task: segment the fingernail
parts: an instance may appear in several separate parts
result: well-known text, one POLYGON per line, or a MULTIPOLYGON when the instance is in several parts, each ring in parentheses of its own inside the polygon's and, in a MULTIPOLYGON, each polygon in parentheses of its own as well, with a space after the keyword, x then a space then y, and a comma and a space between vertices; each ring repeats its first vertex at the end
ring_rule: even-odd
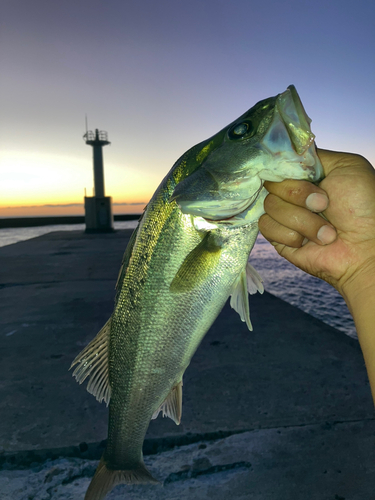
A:
POLYGON ((305 237, 302 243, 302 246, 306 245, 309 241, 308 238, 305 237))
POLYGON ((319 193, 311 193, 306 199, 306 205, 309 210, 316 212, 320 212, 325 210, 328 206, 329 201, 327 196, 323 194, 319 193))
POLYGON ((326 225, 323 225, 319 230, 317 234, 317 238, 325 245, 332 243, 336 238, 337 234, 335 230, 331 227, 326 225))

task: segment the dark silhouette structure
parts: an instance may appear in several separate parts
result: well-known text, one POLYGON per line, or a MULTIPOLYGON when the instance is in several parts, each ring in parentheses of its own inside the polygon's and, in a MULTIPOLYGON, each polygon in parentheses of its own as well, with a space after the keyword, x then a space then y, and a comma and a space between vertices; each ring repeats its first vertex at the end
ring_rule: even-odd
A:
POLYGON ((87 131, 83 137, 87 145, 93 146, 94 192, 94 197, 89 197, 85 196, 85 214, 86 232, 113 232, 113 219, 111 203, 111 197, 105 197, 103 158, 103 146, 109 145, 107 132, 95 129, 95 133, 91 131, 87 131))

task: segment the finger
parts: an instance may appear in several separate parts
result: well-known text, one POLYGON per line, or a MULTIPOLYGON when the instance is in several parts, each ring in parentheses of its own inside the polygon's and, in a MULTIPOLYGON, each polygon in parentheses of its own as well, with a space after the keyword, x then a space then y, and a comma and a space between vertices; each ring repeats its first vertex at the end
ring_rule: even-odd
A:
POLYGON ((284 226, 277 222, 271 217, 267 214, 263 214, 260 219, 258 223, 259 229, 262 234, 270 243, 275 244, 276 242, 280 244, 286 245, 289 247, 300 248, 305 239, 305 237, 296 231, 284 226))
MULTIPOLYGON (((266 239, 276 247, 280 244, 292 248, 299 248, 310 240, 305 236, 287 227, 282 225, 271 218, 267 213, 261 216, 259 223, 259 230, 266 239)), ((317 233, 318 243, 320 246, 334 242, 337 236, 335 231, 331 226, 323 225, 317 233)))
POLYGON ((302 244, 301 239, 297 237, 294 233, 298 233, 302 238, 302 242, 306 237, 309 240, 321 245, 329 244, 335 240, 337 235, 335 229, 324 219, 318 215, 302 207, 295 206, 270 193, 265 199, 264 206, 266 213, 277 223, 282 227, 277 229, 277 225, 268 222, 269 230, 273 230, 272 238, 276 241, 281 241, 274 237, 282 235, 283 243, 292 246, 302 244))
POLYGON ((285 201, 294 205, 307 208, 314 212, 322 212, 328 207, 329 201, 325 191, 319 187, 307 181, 290 180, 286 180, 278 183, 268 181, 264 183, 265 188, 272 194, 277 196, 285 201))

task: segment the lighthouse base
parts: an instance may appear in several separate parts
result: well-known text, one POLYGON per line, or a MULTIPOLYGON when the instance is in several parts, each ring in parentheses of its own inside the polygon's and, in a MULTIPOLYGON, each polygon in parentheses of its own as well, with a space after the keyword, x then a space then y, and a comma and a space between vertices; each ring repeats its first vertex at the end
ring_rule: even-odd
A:
POLYGON ((114 232, 113 223, 113 219, 111 203, 111 197, 84 197, 85 213, 85 220, 86 228, 85 232, 89 233, 106 232, 114 232))

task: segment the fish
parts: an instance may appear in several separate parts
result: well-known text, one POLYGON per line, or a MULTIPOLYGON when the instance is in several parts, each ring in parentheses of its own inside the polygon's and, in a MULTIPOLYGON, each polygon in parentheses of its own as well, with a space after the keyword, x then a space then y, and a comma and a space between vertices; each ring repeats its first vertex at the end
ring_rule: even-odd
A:
POLYGON ((258 219, 264 212, 263 202, 268 192, 263 185, 265 180, 279 182, 285 179, 296 179, 318 182, 323 176, 323 169, 317 155, 309 118, 294 86, 290 85, 284 92, 261 101, 212 137, 194 146, 180 157, 162 181, 147 206, 126 248, 116 286, 115 305, 112 315, 97 335, 73 361, 71 368, 75 367, 73 375, 80 384, 88 379, 87 389, 99 402, 104 401, 109 407, 108 438, 106 448, 86 493, 85 500, 102 500, 117 484, 158 483, 143 463, 142 445, 150 421, 161 413, 179 424, 181 420, 183 375, 200 343, 229 298, 232 307, 251 331, 248 293, 263 292, 262 279, 248 260, 258 234, 258 219))

